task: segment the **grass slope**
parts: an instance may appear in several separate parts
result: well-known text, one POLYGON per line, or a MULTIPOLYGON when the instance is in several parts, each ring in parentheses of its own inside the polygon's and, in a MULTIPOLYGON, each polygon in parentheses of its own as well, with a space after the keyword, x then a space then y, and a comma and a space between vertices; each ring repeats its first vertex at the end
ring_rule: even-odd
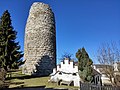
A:
POLYGON ((44 86, 46 88, 55 88, 53 89, 61 88, 74 89, 78 89, 79 87, 70 86, 62 85, 57 85, 57 83, 52 83, 47 81, 51 78, 49 77, 32 77, 27 75, 21 74, 20 70, 19 72, 16 72, 12 73, 12 77, 10 79, 8 78, 10 81, 11 82, 9 88, 18 88, 29 87, 33 87, 44 86))

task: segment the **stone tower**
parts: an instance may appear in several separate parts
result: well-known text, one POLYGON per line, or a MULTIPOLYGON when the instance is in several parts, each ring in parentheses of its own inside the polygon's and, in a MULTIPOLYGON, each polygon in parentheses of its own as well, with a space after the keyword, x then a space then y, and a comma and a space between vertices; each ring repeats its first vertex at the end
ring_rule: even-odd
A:
POLYGON ((55 68, 56 64, 56 36, 55 23, 54 14, 51 9, 49 5, 43 3, 37 2, 36 2, 32 4, 29 14, 25 30, 25 34, 24 51, 24 60, 26 60, 26 61, 23 68, 23 73, 25 74, 41 76, 48 75, 52 73, 53 68, 55 68))

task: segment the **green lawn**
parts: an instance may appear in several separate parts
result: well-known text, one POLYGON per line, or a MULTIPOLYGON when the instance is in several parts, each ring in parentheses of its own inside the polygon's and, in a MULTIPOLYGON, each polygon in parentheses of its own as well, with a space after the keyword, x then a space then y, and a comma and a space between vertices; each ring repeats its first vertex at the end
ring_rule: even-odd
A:
POLYGON ((13 72, 15 73, 12 73, 12 78, 10 80, 10 84, 9 88, 15 88, 28 87, 32 87, 45 86, 45 88, 65 88, 74 89, 78 89, 79 87, 70 86, 62 85, 57 85, 57 83, 52 83, 47 81, 51 78, 49 77, 33 77, 26 75, 21 74, 21 72, 16 72, 18 73, 13 72))

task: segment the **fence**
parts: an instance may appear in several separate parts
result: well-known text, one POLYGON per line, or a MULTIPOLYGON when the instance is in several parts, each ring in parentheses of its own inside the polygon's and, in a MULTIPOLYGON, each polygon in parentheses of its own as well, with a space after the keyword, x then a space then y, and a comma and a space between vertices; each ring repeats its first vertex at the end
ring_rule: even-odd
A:
POLYGON ((85 83, 80 83, 80 90, 120 90, 120 87, 107 86, 94 85, 93 84, 85 83))

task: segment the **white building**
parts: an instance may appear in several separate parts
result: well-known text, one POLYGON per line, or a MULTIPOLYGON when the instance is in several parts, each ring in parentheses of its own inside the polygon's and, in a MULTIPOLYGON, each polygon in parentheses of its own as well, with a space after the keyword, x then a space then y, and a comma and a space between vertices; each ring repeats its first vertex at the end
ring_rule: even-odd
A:
POLYGON ((115 64, 114 62, 114 71, 119 72, 120 70, 120 62, 116 62, 115 64))
MULTIPOLYGON (((73 85, 76 86, 80 86, 80 82, 81 80, 78 73, 78 67, 77 63, 74 63, 76 62, 69 60, 67 57, 65 60, 61 61, 62 62, 58 65, 56 66, 58 67, 53 69, 53 73, 51 75, 50 81, 57 82, 60 80, 69 82, 73 82, 73 85)), ((93 71, 94 79, 93 83, 98 85, 99 84, 100 85, 101 84, 100 79, 101 81, 101 75, 98 73, 100 72, 98 72, 94 69, 93 71)))
MULTIPOLYGON (((117 83, 116 81, 117 85, 119 85, 120 87, 120 62, 117 62, 112 65, 114 66, 110 65, 98 64, 94 64, 93 67, 96 71, 98 71, 101 75, 102 84, 105 85, 112 85, 111 81, 110 80, 110 79, 106 73, 107 69, 107 68, 111 68, 111 71, 113 69, 114 74, 117 79, 117 83)), ((113 83, 115 78, 113 76, 112 81, 113 83)), ((108 70, 109 72, 109 69, 108 70)))
POLYGON ((66 58, 65 60, 61 61, 61 62, 58 66, 57 64, 57 68, 53 69, 53 73, 51 75, 51 81, 57 82, 58 80, 62 80, 70 82, 73 81, 74 86, 79 86, 80 85, 79 80, 80 82, 80 78, 78 74, 78 67, 79 66, 75 65, 74 61, 70 61, 70 60, 66 58))
MULTIPOLYGON (((94 64, 93 67, 93 68, 101 74, 102 85, 112 85, 110 79, 106 73, 108 67, 109 68, 113 68, 113 66, 109 65, 98 64, 94 64)), ((114 80, 114 78, 111 79, 114 80)))

